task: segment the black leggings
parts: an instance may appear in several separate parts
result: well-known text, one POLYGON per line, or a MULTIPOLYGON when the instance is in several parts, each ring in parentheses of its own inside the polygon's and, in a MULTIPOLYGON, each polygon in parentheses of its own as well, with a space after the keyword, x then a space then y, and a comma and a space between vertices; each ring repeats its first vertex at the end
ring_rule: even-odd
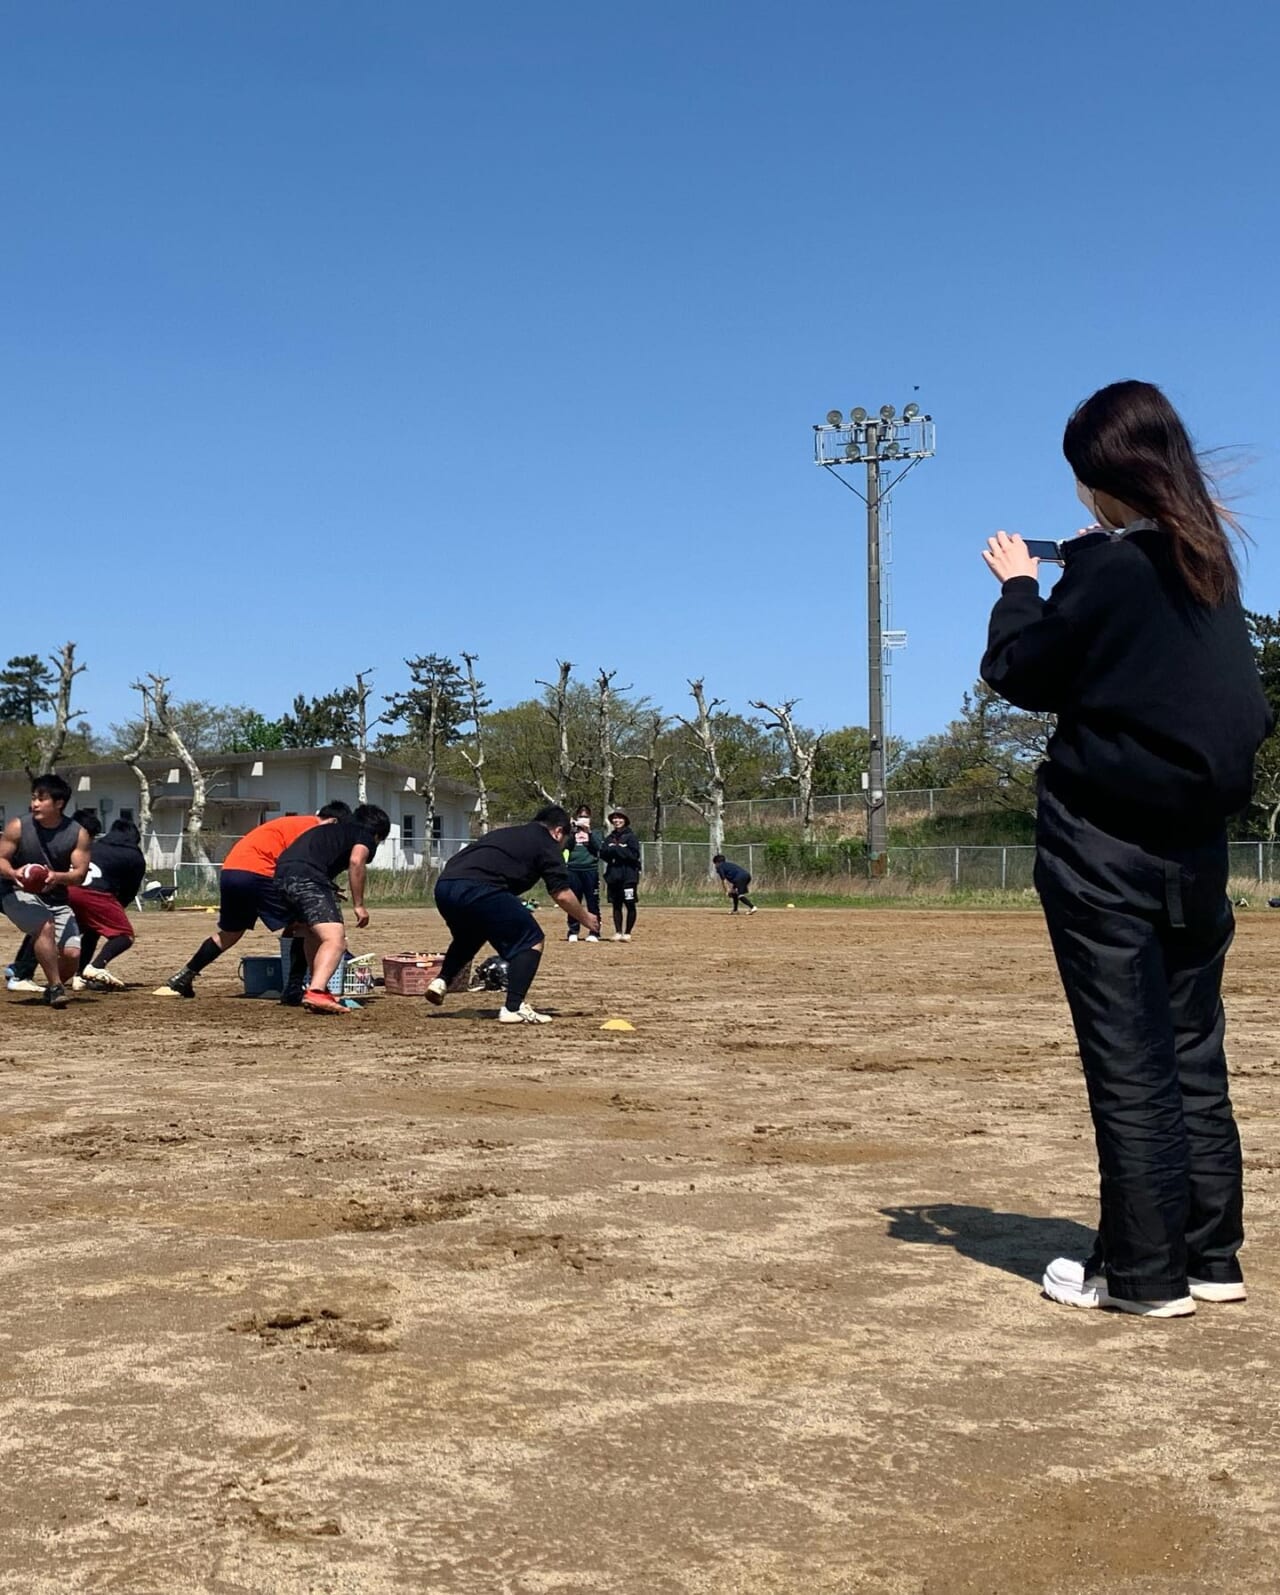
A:
MULTIPOLYGON (((570 870, 569 875, 571 889, 588 912, 598 917, 600 909, 599 894, 599 877, 598 870, 594 868, 590 870, 570 870)), ((569 935, 576 936, 580 933, 580 923, 570 916, 567 921, 569 935)))
POLYGON ((1035 879, 1076 1032, 1094 1125, 1101 1181, 1099 1237, 1087 1271, 1105 1270, 1110 1294, 1125 1299, 1164 1300, 1186 1295, 1188 1277, 1229 1284, 1242 1278, 1235 1256, 1243 1240, 1241 1148, 1228 1091, 1221 985, 1224 961, 1235 927, 1228 897, 1226 835, 1196 847, 1149 847, 1114 837, 1073 812, 1042 786, 1038 811, 1035 879))
POLYGON ((611 907, 615 934, 621 934, 624 930, 624 908, 625 910, 625 933, 630 934, 636 921, 637 901, 637 889, 633 886, 625 886, 619 883, 608 883, 607 888, 608 901, 611 907))

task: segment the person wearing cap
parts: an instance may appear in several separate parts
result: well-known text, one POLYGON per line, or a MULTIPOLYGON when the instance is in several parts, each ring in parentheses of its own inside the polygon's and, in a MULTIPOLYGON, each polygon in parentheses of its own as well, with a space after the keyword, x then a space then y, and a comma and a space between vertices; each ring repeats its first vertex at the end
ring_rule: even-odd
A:
POLYGON ((611 829, 603 838, 600 848, 600 858, 605 868, 605 882, 614 924, 614 941, 629 941, 633 932, 637 914, 637 891, 642 862, 640 843, 630 826, 629 816, 622 809, 616 809, 607 816, 611 829))

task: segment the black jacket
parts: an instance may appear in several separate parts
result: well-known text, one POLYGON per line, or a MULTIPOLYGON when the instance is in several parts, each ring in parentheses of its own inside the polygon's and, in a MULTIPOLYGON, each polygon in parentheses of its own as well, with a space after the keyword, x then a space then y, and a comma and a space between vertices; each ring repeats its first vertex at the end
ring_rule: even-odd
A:
POLYGON ((108 833, 93 840, 91 847, 91 867, 84 884, 85 888, 111 895, 125 908, 135 899, 146 874, 145 858, 139 847, 122 836, 108 833))
POLYGON ((600 845, 600 857, 605 867, 605 879, 607 884, 634 888, 638 883, 641 870, 641 850, 639 840, 629 827, 624 826, 620 831, 605 834, 600 845))
POLYGON ((1034 578, 1008 580, 992 612, 981 677, 1013 705, 1059 716, 1041 777, 1072 809, 1116 834, 1196 841, 1220 831, 1226 818, 1250 801, 1255 752, 1272 727, 1272 717, 1261 687, 1242 608, 1235 599, 1210 610, 1191 601, 1173 563, 1170 539, 1150 526, 1116 538, 1098 533, 1066 544, 1064 573, 1047 599, 1041 598, 1034 578))

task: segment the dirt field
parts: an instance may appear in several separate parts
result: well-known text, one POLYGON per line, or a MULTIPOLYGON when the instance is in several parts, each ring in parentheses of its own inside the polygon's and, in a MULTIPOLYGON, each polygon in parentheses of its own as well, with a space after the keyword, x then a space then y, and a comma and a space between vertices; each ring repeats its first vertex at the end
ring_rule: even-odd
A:
MULTIPOLYGON (((1275 1591, 1280 1399, 1276 1002, 1280 915, 1245 914, 1229 974, 1230 1036, 1248 1170, 1250 1303, 1159 1324, 1051 1306, 1037 1289, 1044 1261, 1086 1245, 1096 1191, 1082 1086, 1039 920, 1023 914, 646 911, 633 944, 550 945, 536 993, 555 1025, 498 1029, 492 1000, 457 998, 440 1014, 418 1000, 381 997, 350 1020, 319 1019, 237 996, 234 954, 203 979, 198 1001, 163 1003, 146 994, 207 932, 201 916, 148 916, 139 948, 119 966, 139 987, 55 1013, 9 996, 0 1037, 0 1138, 4 1233, 0 1322, 0 1591, 36 1595, 89 1591, 579 1595, 1081 1595, 1085 1592, 1275 1591), (635 1033, 601 1032, 608 1016, 631 1019, 635 1033)), ((379 913, 358 951, 439 943, 434 914, 379 913)))

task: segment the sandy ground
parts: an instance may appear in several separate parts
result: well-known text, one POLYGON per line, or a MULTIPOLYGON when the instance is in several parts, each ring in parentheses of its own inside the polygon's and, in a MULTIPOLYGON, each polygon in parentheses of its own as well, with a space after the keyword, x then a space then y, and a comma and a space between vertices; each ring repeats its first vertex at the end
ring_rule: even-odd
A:
MULTIPOLYGON (((549 1028, 498 1028, 493 1000, 380 998, 351 1020, 316 1019, 238 996, 234 955, 204 978, 197 1001, 162 1003, 147 994, 212 923, 191 915, 145 917, 142 943, 119 967, 138 987, 55 1014, 14 995, 5 1000, 0 1060, 3 1238, 0 1322, 0 1591, 31 1595, 77 1592, 556 1592, 697 1595, 973 1595, 1276 1590, 1280 1374, 1275 1001, 1280 915, 1246 914, 1229 971, 1230 1036, 1248 1172, 1250 1303, 1163 1325, 1052 1306, 1037 1290, 1045 1260, 1084 1247, 1094 1212, 1093 1156, 1071 1037, 1038 919, 1026 914, 690 911, 644 911, 634 943, 550 947, 536 994, 558 1017, 549 1028), (631 1019, 634 1033, 601 1032, 608 1016, 631 1019)), ((434 914, 380 913, 356 950, 439 944, 434 914)))

